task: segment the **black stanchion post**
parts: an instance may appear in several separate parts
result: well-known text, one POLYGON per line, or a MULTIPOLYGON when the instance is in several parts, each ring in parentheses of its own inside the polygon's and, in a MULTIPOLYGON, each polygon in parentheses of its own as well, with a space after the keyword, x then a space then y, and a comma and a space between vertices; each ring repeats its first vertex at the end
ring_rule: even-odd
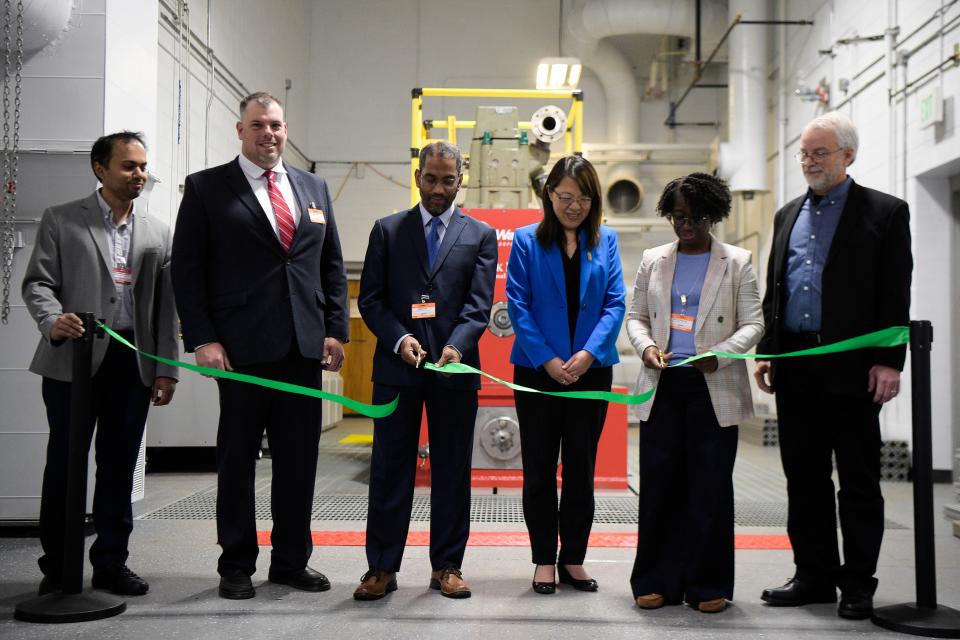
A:
POLYGON ((17 604, 14 615, 16 619, 30 622, 53 623, 67 623, 102 619, 122 613, 126 608, 126 601, 111 594, 99 592, 83 592, 83 571, 85 559, 84 523, 85 517, 89 446, 93 428, 92 409, 92 363, 93 341, 102 332, 97 328, 94 313, 78 313, 85 326, 84 336, 73 340, 73 359, 71 389, 71 408, 64 535, 64 562, 61 586, 62 591, 47 594, 17 604))
POLYGON ((67 469, 66 506, 65 510, 62 591, 66 594, 80 594, 83 589, 83 571, 85 559, 84 522, 86 507, 88 464, 88 453, 93 429, 92 418, 92 379, 91 375, 95 320, 92 313, 80 313, 80 317, 84 324, 85 331, 83 337, 74 340, 70 403, 69 455, 67 469))
POLYGON ((871 620, 877 625, 892 630, 913 635, 946 638, 960 638, 960 612, 950 607, 937 604, 936 585, 932 467, 932 431, 930 355, 933 339, 932 324, 928 321, 910 321, 910 334, 912 407, 914 524, 915 540, 916 602, 876 608, 871 620))

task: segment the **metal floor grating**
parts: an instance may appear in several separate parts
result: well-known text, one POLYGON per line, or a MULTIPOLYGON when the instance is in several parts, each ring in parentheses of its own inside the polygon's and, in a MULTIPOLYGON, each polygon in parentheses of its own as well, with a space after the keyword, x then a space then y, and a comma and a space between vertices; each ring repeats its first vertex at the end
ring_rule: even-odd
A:
MULTIPOLYGON (((314 498, 312 516, 313 521, 365 522, 367 515, 367 495, 319 495, 314 498)), ((521 496, 474 496, 471 501, 471 523, 524 523, 521 496)), ((181 499, 156 511, 141 516, 139 520, 213 520, 216 513, 216 494, 208 490, 181 499)), ((742 501, 735 503, 735 525, 740 526, 763 527, 786 527, 787 505, 783 502, 742 501)), ((637 498, 633 496, 601 496, 596 498, 594 524, 637 525, 637 498)), ((430 522, 430 496, 425 494, 415 494, 413 502, 411 522, 430 522)), ((256 519, 271 520, 270 497, 262 494, 256 496, 256 519)), ((903 529, 907 527, 886 519, 885 529, 903 529)))

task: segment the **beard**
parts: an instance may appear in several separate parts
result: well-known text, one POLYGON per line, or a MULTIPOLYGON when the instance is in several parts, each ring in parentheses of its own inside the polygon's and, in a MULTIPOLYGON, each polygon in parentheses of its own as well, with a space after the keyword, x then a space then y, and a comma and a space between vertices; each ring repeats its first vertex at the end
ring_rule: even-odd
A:
POLYGON ((450 206, 453 202, 455 197, 450 197, 438 198, 435 196, 428 196, 424 197, 424 194, 421 194, 421 201, 425 209, 433 216, 438 216, 444 213, 450 206))
POLYGON ((822 169, 821 171, 813 173, 804 172, 805 179, 811 189, 816 192, 819 191, 824 193, 840 181, 840 171, 832 169, 822 169))

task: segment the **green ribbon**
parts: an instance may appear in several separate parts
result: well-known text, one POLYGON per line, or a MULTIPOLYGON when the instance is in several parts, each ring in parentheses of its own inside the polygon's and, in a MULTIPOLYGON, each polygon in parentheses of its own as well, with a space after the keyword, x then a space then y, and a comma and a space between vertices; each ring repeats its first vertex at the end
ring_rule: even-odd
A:
POLYGON ((765 360, 779 358, 829 354, 866 348, 893 347, 909 344, 910 327, 906 326, 894 326, 888 328, 830 344, 782 354, 751 354, 710 351, 690 357, 680 362, 670 366, 680 366, 707 357, 714 356, 735 359, 754 359, 765 360))
POLYGON ((478 374, 513 390, 566 398, 596 400, 601 400, 628 405, 636 405, 645 403, 654 395, 655 387, 641 394, 626 394, 609 391, 601 391, 597 390, 587 391, 554 392, 539 390, 508 382, 463 363, 447 363, 442 368, 430 363, 426 363, 423 368, 444 374, 478 374))
POLYGON ((334 402, 349 408, 365 416, 373 418, 380 418, 388 416, 393 413, 398 404, 399 396, 388 403, 380 405, 368 404, 343 396, 318 389, 290 383, 262 378, 256 376, 201 366, 169 359, 148 353, 141 350, 104 324, 98 321, 97 324, 102 328, 114 339, 144 356, 167 365, 187 369, 208 376, 252 384, 284 392, 297 394, 334 402))
MULTIPOLYGON (((388 403, 380 405, 368 404, 343 396, 304 386, 262 378, 256 376, 201 366, 169 359, 142 351, 103 323, 96 323, 114 339, 144 356, 170 366, 183 368, 211 377, 222 378, 256 385, 284 392, 298 394, 338 403, 362 415, 373 418, 382 418, 391 415, 398 405, 399 396, 388 403)), ((866 348, 893 347, 909 344, 909 326, 895 326, 889 328, 830 344, 782 354, 750 354, 710 351, 693 356, 671 366, 676 367, 711 356, 735 359, 768 359, 830 354, 866 348)), ((628 405, 638 405, 647 402, 654 395, 655 387, 637 395, 607 391, 571 391, 563 392, 543 391, 508 382, 463 363, 448 363, 442 367, 426 362, 424 369, 444 374, 475 374, 483 376, 512 390, 575 399, 599 400, 628 405)))

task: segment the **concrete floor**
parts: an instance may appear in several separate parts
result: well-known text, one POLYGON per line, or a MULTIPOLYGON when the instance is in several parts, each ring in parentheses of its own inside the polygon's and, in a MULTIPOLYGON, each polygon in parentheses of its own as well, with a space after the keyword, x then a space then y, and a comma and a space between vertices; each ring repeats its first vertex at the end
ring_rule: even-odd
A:
MULTIPOLYGON (((430 571, 427 547, 407 547, 397 592, 378 602, 358 603, 351 594, 366 566, 363 547, 316 547, 311 563, 334 583, 331 591, 317 595, 266 583, 269 550, 262 552, 256 576, 257 598, 244 601, 224 601, 217 596, 215 525, 213 519, 161 520, 141 518, 184 497, 212 488, 216 479, 212 473, 160 473, 146 476, 147 497, 134 506, 137 515, 129 565, 151 583, 149 595, 129 599, 126 613, 103 621, 64 625, 33 625, 12 620, 15 604, 34 595, 39 578, 36 562, 40 546, 35 538, 0 538, 0 639, 128 638, 298 638, 311 636, 365 638, 585 638, 839 638, 896 637, 870 623, 838 619, 833 605, 778 609, 765 606, 758 598, 763 587, 780 584, 793 574, 790 551, 738 550, 734 606, 719 615, 706 615, 682 606, 644 612, 633 606, 628 580, 634 554, 630 548, 591 548, 586 568, 600 583, 599 593, 583 593, 561 588, 555 596, 538 596, 530 590, 532 568, 527 547, 469 547, 462 570, 474 590, 471 600, 449 600, 426 588, 430 571)), ((888 521, 879 568, 878 606, 915 600, 911 484, 884 483, 888 521)), ((344 435, 369 431, 369 423, 354 418, 323 435, 318 489, 327 493, 364 494, 369 449, 354 444, 349 450, 335 444, 344 435)), ((738 501, 785 499, 777 449, 741 443, 735 477, 738 501)), ((936 540, 939 602, 960 609, 960 543, 941 514, 943 505, 955 502, 951 485, 935 486, 936 540)), ((363 522, 315 521, 314 529, 363 530, 363 522)), ((476 524, 475 530, 523 531, 522 523, 476 524)), ((784 527, 737 527, 737 533, 784 534, 784 527)), ((636 429, 630 429, 630 461, 633 472, 637 464, 636 429)), ((264 460, 258 473, 258 488, 266 488, 270 461, 264 460)), ((633 531, 633 525, 595 525, 595 531, 633 531)), ((413 523, 412 529, 428 529, 427 523, 413 523)), ((263 520, 258 528, 268 529, 270 523, 263 520)))

